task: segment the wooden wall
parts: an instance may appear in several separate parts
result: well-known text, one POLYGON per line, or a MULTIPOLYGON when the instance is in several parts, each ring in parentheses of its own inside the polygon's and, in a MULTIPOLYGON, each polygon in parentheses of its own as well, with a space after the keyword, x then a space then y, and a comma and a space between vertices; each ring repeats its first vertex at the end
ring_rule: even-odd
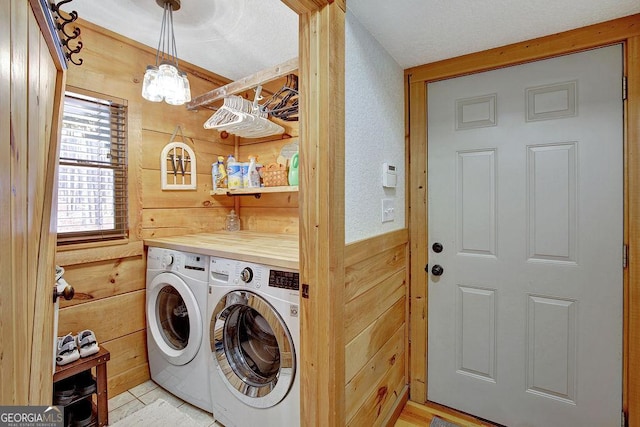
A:
MULTIPOLYGON (((246 230, 292 234, 299 234, 298 192, 292 193, 280 193, 262 194, 259 199, 252 197, 243 197, 239 198, 238 212, 241 220, 241 227, 246 230)), ((298 122, 288 122, 288 134, 284 137, 279 137, 275 139, 256 141, 243 139, 239 141, 238 153, 240 161, 248 161, 248 155, 257 155, 258 161, 264 165, 275 162, 283 146, 289 144, 297 142, 298 122), (287 138, 290 134, 294 138, 287 138)))
POLYGON ((408 230, 404 229, 349 244, 345 248, 345 312, 344 316, 345 352, 345 419, 348 426, 373 426, 382 425, 402 401, 407 390, 408 375, 407 341, 408 327, 407 323, 408 295, 408 230))
MULTIPOLYGON (((108 365, 108 385, 110 397, 149 379, 146 350, 145 289, 145 264, 143 238, 220 230, 224 223, 224 218, 233 202, 229 197, 214 198, 209 195, 211 188, 211 164, 218 154, 224 155, 235 152, 236 146, 233 136, 223 141, 216 131, 203 129, 203 124, 213 111, 190 112, 185 107, 145 101, 141 96, 141 84, 146 66, 155 62, 155 54, 153 50, 89 23, 80 21, 84 47, 80 56, 84 61, 81 67, 72 66, 68 72, 67 85, 123 99, 128 102, 128 131, 129 213, 130 235, 127 242, 113 245, 82 245, 78 247, 58 247, 56 262, 66 269, 65 279, 76 289, 76 297, 71 301, 61 303, 59 335, 89 329, 94 331, 99 342, 111 351, 111 360, 108 365), (188 144, 194 149, 197 160, 197 190, 181 191, 162 191, 160 187, 160 151, 169 141, 176 125, 180 125, 188 144)), ((182 63, 189 76, 193 96, 227 83, 227 80, 199 68, 182 63)))

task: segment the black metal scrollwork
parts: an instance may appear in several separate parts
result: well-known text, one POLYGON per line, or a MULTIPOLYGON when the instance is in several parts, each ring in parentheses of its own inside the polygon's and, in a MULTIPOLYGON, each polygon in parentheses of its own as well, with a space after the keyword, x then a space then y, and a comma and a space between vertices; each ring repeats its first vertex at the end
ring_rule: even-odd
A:
POLYGON ((73 11, 69 13, 62 11, 61 8, 64 4, 71 2, 73 0, 62 0, 57 3, 51 2, 50 7, 54 14, 54 18, 56 22, 56 27, 60 35, 62 45, 65 49, 64 53, 67 60, 76 65, 80 65, 83 63, 83 59, 74 60, 73 55, 79 54, 84 44, 78 40, 75 41, 75 47, 72 47, 70 42, 76 39, 80 36, 81 32, 80 28, 74 26, 72 33, 67 32, 66 27, 70 24, 77 20, 78 16, 77 12, 73 11))

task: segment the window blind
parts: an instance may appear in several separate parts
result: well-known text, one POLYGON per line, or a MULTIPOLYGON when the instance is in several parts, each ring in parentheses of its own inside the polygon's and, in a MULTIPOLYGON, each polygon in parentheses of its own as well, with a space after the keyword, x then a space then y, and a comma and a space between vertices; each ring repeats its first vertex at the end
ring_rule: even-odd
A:
POLYGON ((58 207, 57 222, 58 244, 65 244, 127 238, 128 233, 127 192, 127 110, 126 105, 82 94, 66 92, 64 105, 58 177, 58 207))

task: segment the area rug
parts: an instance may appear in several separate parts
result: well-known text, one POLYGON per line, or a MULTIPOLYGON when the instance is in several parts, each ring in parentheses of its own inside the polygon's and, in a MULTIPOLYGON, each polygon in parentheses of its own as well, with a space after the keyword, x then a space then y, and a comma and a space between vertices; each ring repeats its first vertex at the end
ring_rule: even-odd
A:
POLYGON ((430 427, 461 427, 457 424, 455 424, 444 420, 436 416, 431 420, 430 427))
POLYGON ((159 399, 154 402, 135 412, 129 415, 115 423, 109 425, 113 427, 152 426, 192 426, 197 424, 193 419, 170 404, 162 399, 159 399))

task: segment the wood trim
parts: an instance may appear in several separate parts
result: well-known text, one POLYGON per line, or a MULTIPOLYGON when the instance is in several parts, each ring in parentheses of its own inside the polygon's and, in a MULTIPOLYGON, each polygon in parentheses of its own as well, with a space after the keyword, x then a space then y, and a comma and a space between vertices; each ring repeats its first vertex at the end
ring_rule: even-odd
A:
POLYGON ((299 195, 300 237, 300 265, 301 283, 310 285, 309 298, 301 299, 301 352, 306 355, 301 364, 301 425, 345 425, 344 338, 342 324, 344 305, 340 297, 344 291, 344 68, 345 55, 344 46, 346 3, 340 0, 337 7, 324 0, 281 0, 299 15, 299 83, 301 87, 300 143, 300 177, 302 183, 299 195), (332 123, 331 129, 323 128, 320 123, 332 123), (331 343, 318 349, 318 343, 331 343))
POLYGON ((426 391, 427 365, 426 361, 427 347, 426 333, 427 329, 427 278, 424 267, 428 263, 426 245, 428 241, 426 216, 427 212, 426 200, 427 188, 427 163, 426 136, 427 101, 426 86, 424 82, 414 83, 410 81, 409 85, 410 126, 409 130, 410 140, 410 157, 409 170, 410 178, 408 182, 410 205, 409 215, 410 237, 410 273, 409 297, 410 313, 409 317, 410 331, 409 365, 410 379, 410 399, 421 403, 426 401, 426 391))
MULTIPOLYGON (((50 19, 54 26, 53 19, 49 10, 44 11, 40 0, 29 0, 31 8, 40 28, 48 49, 56 67, 59 70, 67 70, 67 62, 60 44, 59 35, 52 33, 53 29, 50 27, 49 22, 50 19), (49 20, 45 14, 49 14, 49 20)), ((49 4, 48 0, 44 0, 49 4)))
POLYGON ((88 263, 137 256, 142 256, 144 252, 143 240, 128 243, 124 245, 97 247, 92 246, 90 251, 87 247, 83 247, 73 250, 60 252, 60 246, 56 255, 56 264, 63 266, 88 263))
POLYGON ((461 75, 494 69, 552 57, 603 46, 625 41, 629 37, 640 36, 640 14, 637 14, 577 29, 505 46, 411 68, 405 70, 405 74, 411 75, 412 83, 435 81, 461 75))
POLYGON ((26 404, 28 399, 28 379, 24 376, 29 372, 31 352, 28 325, 28 293, 27 289, 29 276, 27 259, 28 255, 28 189, 29 173, 27 164, 28 152, 28 85, 29 49, 34 47, 28 41, 28 15, 30 11, 29 5, 23 1, 11 0, 11 7, 11 98, 11 137, 10 170, 11 176, 10 185, 12 193, 10 209, 8 213, 11 223, 11 238, 9 242, 13 268, 10 280, 11 291, 3 293, 3 302, 7 302, 7 309, 3 311, 9 314, 8 327, 13 330, 12 341, 3 344, 3 348, 11 348, 8 352, 10 371, 14 389, 13 404, 26 404))
MULTIPOLYGON (((410 153, 411 182, 410 189, 411 211, 411 298, 412 304, 422 300, 419 293, 426 288, 426 277, 419 270, 427 260, 427 254, 419 253, 427 244, 426 229, 421 229, 416 222, 426 217, 426 169, 427 117, 426 113, 427 83, 433 81, 539 60, 620 42, 626 43, 625 58, 628 80, 628 95, 625 120, 626 132, 625 160, 627 164, 626 177, 628 184, 625 206, 629 254, 628 278, 625 284, 625 316, 624 393, 623 397, 629 426, 640 425, 640 377, 634 374, 640 367, 640 256, 640 188, 640 13, 627 17, 503 47, 421 66, 406 70, 410 95, 409 99, 410 153)), ((427 370, 421 366, 426 359, 426 341, 423 347, 417 348, 427 336, 427 319, 424 313, 414 313, 415 308, 422 309, 426 306, 426 299, 423 306, 412 307, 411 320, 411 400, 424 403, 427 399, 426 390, 420 389, 420 375, 427 370)))
POLYGON ((433 403, 418 404, 412 401, 408 401, 399 417, 398 423, 396 423, 396 427, 424 426, 429 425, 432 420, 436 417, 461 427, 493 427, 494 425, 485 421, 478 420, 466 414, 458 412, 447 407, 433 403))
MULTIPOLYGON (((4 185, 0 185, 0 212, 9 213, 11 208, 11 187, 6 184, 11 182, 11 143, 6 143, 11 141, 11 81, 11 43, 12 39, 11 2, 0 2, 0 138, 3 142, 0 146, 0 180, 4 185)), ((11 352, 6 352, 0 359, 0 402, 5 405, 14 402, 13 391, 13 356, 11 352)), ((12 325, 13 314, 7 301, 11 301, 13 290, 13 281, 4 279, 0 281, 0 292, 3 296, 0 300, 0 322, 4 325, 12 325)), ((0 272, 3 278, 12 278, 14 266, 12 258, 12 249, 11 244, 3 244, 0 248, 0 272)), ((4 216, 0 224, 0 242, 11 242, 12 234, 12 220, 4 216)), ((5 349, 12 345, 14 333, 13 327, 0 328, 0 348, 5 349)))
MULTIPOLYGON (((53 58, 52 62, 57 69, 54 87, 48 89, 54 95, 45 97, 43 93, 44 89, 40 86, 39 94, 41 101, 39 128, 43 132, 38 135, 38 139, 47 140, 48 151, 45 157, 45 168, 43 172, 43 192, 36 202, 42 204, 42 214, 40 224, 37 269, 34 298, 34 312, 31 353, 31 370, 29 403, 47 404, 52 401, 51 377, 53 373, 51 350, 53 346, 53 329, 54 307, 50 298, 51 287, 55 280, 56 225, 57 209, 55 188, 61 126, 60 125, 64 108, 62 102, 66 79, 66 73, 58 68, 53 58), (43 99, 52 100, 52 105, 46 105, 43 99)), ((47 55, 41 50, 40 54, 42 58, 47 55)), ((41 64, 40 69, 42 73, 46 68, 41 64)))
POLYGON ((341 297, 344 290, 344 81, 344 45, 346 4, 344 0, 331 4, 331 0, 281 0, 300 15, 300 50, 299 79, 301 87, 300 142, 300 175, 302 182, 300 194, 300 259, 301 281, 309 285, 309 298, 301 300, 301 352, 306 355, 301 365, 301 425, 345 425, 344 331, 343 327, 344 305, 341 297), (322 123, 332 123, 329 129, 322 123), (319 346, 318 342, 331 344, 319 346))
MULTIPOLYGON (((332 4, 336 0, 282 0, 282 2, 288 6, 292 10, 301 15, 307 13, 311 13, 321 9, 328 5, 332 4)), ((340 6, 343 11, 346 11, 346 7, 345 0, 338 0, 337 2, 340 6)))
MULTIPOLYGON (((0 2, 0 141, 10 141, 11 135, 10 129, 11 125, 10 117, 11 105, 11 21, 10 16, 11 2, 0 2)), ((6 213, 10 212, 11 200, 10 185, 5 184, 11 181, 10 163, 11 155, 11 144, 4 142, 0 145, 0 180, 4 185, 0 186, 0 212, 6 213)), ((13 390, 9 374, 12 370, 11 354, 7 352, 0 360, 0 401, 7 405, 12 401, 10 397, 13 390)), ((0 303, 0 322, 4 325, 11 325, 12 315, 9 305, 3 302, 9 300, 13 285, 11 281, 3 279, 0 283, 0 292, 2 296, 0 303)), ((13 267, 10 245, 4 244, 0 247, 0 273, 4 277, 12 277, 13 267)), ((0 224, 0 242, 11 242, 11 221, 4 217, 0 224)), ((0 328, 0 348, 5 348, 12 344, 13 331, 11 327, 0 328)))
POLYGON ((625 395, 623 395, 626 405, 628 426, 640 426, 640 376, 636 373, 640 372, 640 36, 628 38, 626 48, 626 62, 628 86, 628 93, 626 105, 626 130, 627 190, 628 194, 627 205, 627 231, 629 250, 629 266, 627 270, 627 285, 625 290, 626 298, 625 304, 626 314, 625 319, 626 323, 624 339, 626 344, 625 371, 625 395))
POLYGON ((386 427, 393 427, 398 419, 408 401, 409 395, 409 389, 406 385, 396 402, 394 410, 390 414, 388 418, 381 424, 386 427))
POLYGON ((299 194, 300 214, 300 267, 301 283, 309 288, 308 298, 301 298, 301 354, 305 355, 301 360, 301 425, 316 425, 333 426, 345 424, 344 303, 342 296, 344 292, 344 106, 344 52, 345 12, 334 3, 318 11, 302 14, 300 21, 300 56, 301 112, 300 139, 300 176, 302 181, 299 194))
POLYGON ((408 229, 404 228, 362 240, 347 244, 345 248, 345 266, 349 266, 369 258, 377 254, 408 242, 408 229))

